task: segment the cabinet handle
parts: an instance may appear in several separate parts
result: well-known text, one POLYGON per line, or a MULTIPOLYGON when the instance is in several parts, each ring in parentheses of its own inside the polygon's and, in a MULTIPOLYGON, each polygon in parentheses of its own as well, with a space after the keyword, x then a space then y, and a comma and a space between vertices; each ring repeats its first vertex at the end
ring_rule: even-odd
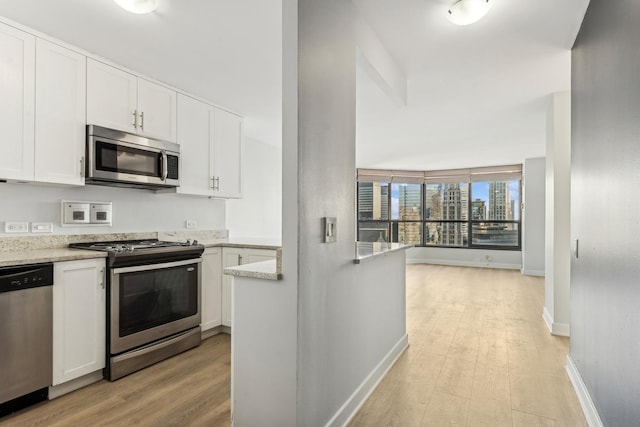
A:
POLYGON ((140 115, 140 122, 141 120, 140 128, 143 132, 144 130, 144 112, 141 112, 140 115))
POLYGON ((137 110, 134 110, 133 113, 133 124, 134 128, 137 128, 138 126, 138 119, 137 110))
POLYGON ((215 190, 215 177, 212 177, 211 180, 211 184, 210 188, 214 190, 215 190))
POLYGON ((85 158, 83 155, 80 160, 80 176, 83 177, 85 176, 85 168, 84 164, 85 158))
POLYGON ((238 255, 238 265, 242 265, 243 258, 242 255, 238 255))
POLYGON ((214 191, 219 191, 219 187, 220 179, 219 177, 214 177, 214 191))
POLYGON ((99 279, 100 281, 99 286, 100 284, 101 289, 105 289, 104 276, 104 269, 100 269, 99 272, 99 279))

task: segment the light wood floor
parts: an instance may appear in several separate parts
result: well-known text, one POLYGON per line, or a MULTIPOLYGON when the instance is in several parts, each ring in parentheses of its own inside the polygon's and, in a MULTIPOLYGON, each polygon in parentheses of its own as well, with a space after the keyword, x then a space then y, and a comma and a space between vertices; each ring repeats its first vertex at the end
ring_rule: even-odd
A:
POLYGON ((181 354, 123 378, 115 382, 102 381, 51 401, 45 402, 0 420, 0 426, 161 426, 229 426, 230 414, 230 337, 225 334, 219 334, 204 341, 200 347, 181 354))
MULTIPOLYGON (((411 344, 350 424, 354 427, 371 426, 554 426, 570 427, 587 425, 564 369, 569 339, 551 336, 541 318, 543 303, 543 279, 522 276, 518 271, 418 265, 407 266, 407 328, 411 344)), ((221 333, 205 341, 200 347, 112 383, 104 381, 0 420, 0 426, 229 426, 230 413, 230 337, 221 333)))
POLYGON ((522 276, 519 271, 423 265, 412 265, 407 267, 407 327, 410 345, 353 420, 351 427, 372 426, 560 426, 564 427, 587 426, 586 421, 564 368, 569 347, 569 339, 550 335, 541 317, 544 297, 544 279, 522 276))

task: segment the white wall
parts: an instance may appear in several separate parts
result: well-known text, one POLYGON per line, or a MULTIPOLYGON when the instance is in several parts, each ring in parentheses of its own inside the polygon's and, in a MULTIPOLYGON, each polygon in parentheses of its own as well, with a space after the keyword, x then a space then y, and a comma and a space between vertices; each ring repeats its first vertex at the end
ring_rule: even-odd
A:
POLYGON ((154 231, 167 231, 185 229, 185 220, 197 220, 199 229, 212 229, 219 230, 225 228, 225 202, 221 200, 211 200, 207 198, 171 194, 157 193, 147 190, 107 187, 91 185, 79 188, 72 188, 45 186, 30 184, 15 184, 1 183, 0 188, 0 222, 8 221, 53 222, 55 234, 77 234, 154 231), (67 227, 61 227, 61 200, 96 201, 113 201, 113 226, 67 227))
POLYGON ((571 96, 569 91, 553 94, 550 98, 547 119, 545 206, 545 254, 545 306, 543 310, 543 316, 551 333, 558 335, 569 336, 570 308, 570 214, 571 192, 571 96))
POLYGON ((414 264, 424 263, 431 264, 477 267, 501 268, 510 269, 520 269, 522 261, 522 251, 493 250, 474 249, 454 248, 439 248, 417 247, 409 250, 407 254, 407 263, 414 264))
POLYGON ((226 202, 226 225, 229 230, 230 237, 255 237, 280 239, 282 232, 282 148, 249 138, 245 138, 244 145, 243 176, 244 180, 243 185, 244 199, 231 199, 226 202))
POLYGON ((544 276, 545 270, 545 158, 534 158, 532 159, 526 159, 524 163, 523 180, 523 225, 522 242, 523 246, 522 257, 522 273, 526 275, 544 276))

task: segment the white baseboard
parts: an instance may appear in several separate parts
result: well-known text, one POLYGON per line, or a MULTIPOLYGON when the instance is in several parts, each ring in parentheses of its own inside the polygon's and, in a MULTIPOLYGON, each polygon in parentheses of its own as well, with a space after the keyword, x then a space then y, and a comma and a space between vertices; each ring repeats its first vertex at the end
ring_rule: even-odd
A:
POLYGON ((552 325, 552 334, 554 335, 561 336, 570 337, 570 325, 567 323, 562 323, 554 322, 552 325))
POLYGON ((327 423, 324 427, 329 427, 346 426, 352 419, 391 367, 392 367, 408 346, 408 336, 406 333, 392 348, 349 398, 327 423))
POLYGON ((518 264, 496 263, 491 262, 471 261, 449 260, 435 259, 407 259, 405 264, 429 264, 453 266, 470 267, 488 268, 505 269, 511 269, 520 270, 522 266, 518 264))
POLYGON ((522 269, 521 271, 523 275, 532 276, 545 277, 545 272, 546 271, 542 270, 522 269))
POLYGON ((542 316, 548 329, 553 335, 570 337, 570 326, 568 323, 564 323, 554 322, 552 317, 546 307, 544 306, 542 316))
POLYGON ((566 370, 577 396, 585 416, 590 427, 604 427, 595 406, 576 366, 571 356, 567 354, 567 361, 566 370))
POLYGON ((51 400, 61 396, 99 381, 103 380, 103 371, 99 370, 61 384, 54 386, 49 386, 48 395, 48 399, 51 400))
POLYGON ((553 333, 553 321, 552 317, 548 311, 546 305, 543 309, 542 316, 547 327, 550 332, 553 333))

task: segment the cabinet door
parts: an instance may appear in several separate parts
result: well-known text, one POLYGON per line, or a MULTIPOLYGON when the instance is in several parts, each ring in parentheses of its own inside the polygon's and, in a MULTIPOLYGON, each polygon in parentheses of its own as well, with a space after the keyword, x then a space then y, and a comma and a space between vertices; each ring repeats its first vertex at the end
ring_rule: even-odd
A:
POLYGON ((89 58, 87 58, 87 124, 93 124, 133 133, 137 132, 136 126, 138 118, 136 114, 137 102, 137 77, 133 75, 89 58))
POLYGON ((105 288, 104 273, 105 263, 104 259, 87 260, 54 263, 53 309, 53 386, 105 368, 105 288))
POLYGON ((145 136, 172 142, 176 142, 176 93, 175 91, 140 78, 138 78, 138 112, 139 116, 138 125, 138 133, 145 136))
MULTIPOLYGON (((222 324, 231 327, 232 325, 231 321, 232 315, 232 289, 233 277, 228 275, 223 275, 222 284, 222 324)), ((224 248, 223 251, 223 260, 224 268, 231 267, 243 264, 244 249, 224 248)))
POLYGON ((222 324, 221 309, 221 299, 222 261, 222 252, 220 248, 207 248, 203 254, 202 271, 201 313, 201 330, 205 331, 222 324))
POLYGON ((36 45, 36 73, 35 154, 35 180, 41 182, 78 185, 84 185, 83 169, 85 147, 86 89, 86 57, 62 47, 38 38, 36 45))
POLYGON ((35 37, 9 26, 0 23, 0 154, 0 179, 32 180, 34 169, 33 159, 34 151, 35 69, 35 37))
POLYGON ((247 264, 265 261, 272 260, 276 259, 276 250, 256 249, 245 249, 245 255, 243 258, 243 264, 247 264))
POLYGON ((178 137, 177 141, 180 145, 181 160, 182 166, 180 170, 180 186, 177 191, 184 194, 203 195, 209 196, 213 195, 213 184, 211 171, 210 130, 210 106, 192 98, 179 94, 177 107, 178 119, 178 137))
POLYGON ((214 194, 219 197, 230 198, 242 198, 242 152, 243 148, 242 137, 242 119, 238 116, 216 108, 214 112, 213 142, 214 152, 214 172, 213 174, 216 178, 216 185, 214 190, 214 194))

